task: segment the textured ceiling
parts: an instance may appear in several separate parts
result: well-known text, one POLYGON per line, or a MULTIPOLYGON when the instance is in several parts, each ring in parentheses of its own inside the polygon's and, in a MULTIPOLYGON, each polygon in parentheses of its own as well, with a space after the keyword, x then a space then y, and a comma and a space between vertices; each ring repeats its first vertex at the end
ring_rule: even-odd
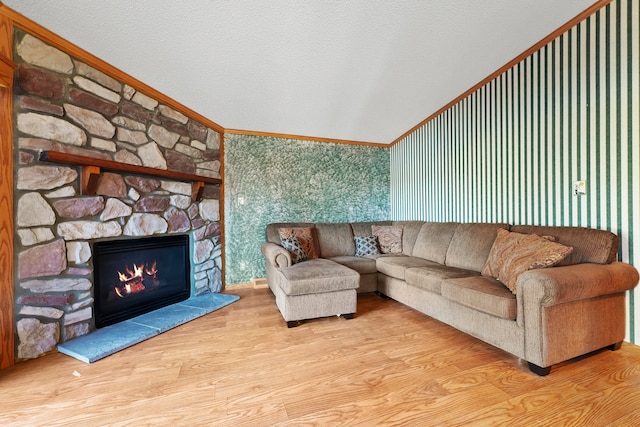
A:
POLYGON ((186 2, 171 0, 1 0, 5 5, 220 125, 232 129, 389 144, 430 115, 504 65, 596 2, 592 0, 292 0, 193 0, 186 2))

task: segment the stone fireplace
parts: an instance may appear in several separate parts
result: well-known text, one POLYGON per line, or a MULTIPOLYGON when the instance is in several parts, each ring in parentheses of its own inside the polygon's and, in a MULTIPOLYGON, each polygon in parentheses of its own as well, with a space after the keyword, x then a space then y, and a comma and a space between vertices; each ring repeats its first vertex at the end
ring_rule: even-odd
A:
POLYGON ((206 177, 219 183, 221 134, 197 121, 24 32, 16 29, 14 36, 14 61, 17 65, 14 84, 14 125, 15 291, 16 360, 34 358, 53 350, 56 345, 94 330, 103 321, 95 319, 95 309, 103 303, 96 294, 95 282, 103 267, 96 267, 95 251, 117 239, 133 246, 152 237, 185 237, 188 242, 189 293, 193 295, 222 291, 222 241, 220 215, 220 186, 212 181, 195 185, 193 177, 206 177), (134 166, 131 170, 110 170, 59 162, 46 162, 39 160, 43 151, 134 166), (154 175, 153 171, 176 171, 178 179, 166 174, 154 175))
POLYGON ((136 239, 121 239, 96 242, 93 246, 94 271, 93 275, 94 293, 94 316, 96 328, 108 326, 187 299, 190 295, 191 286, 189 250, 189 236, 180 234, 136 239))

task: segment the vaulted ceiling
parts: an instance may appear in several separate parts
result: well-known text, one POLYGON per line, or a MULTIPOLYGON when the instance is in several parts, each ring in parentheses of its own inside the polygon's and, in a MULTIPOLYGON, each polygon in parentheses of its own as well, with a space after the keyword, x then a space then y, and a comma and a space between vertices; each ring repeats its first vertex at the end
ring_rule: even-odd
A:
POLYGON ((182 2, 171 0, 1 0, 5 5, 96 56, 224 127, 231 129, 388 144, 595 3, 591 0, 255 0, 193 0, 182 2))

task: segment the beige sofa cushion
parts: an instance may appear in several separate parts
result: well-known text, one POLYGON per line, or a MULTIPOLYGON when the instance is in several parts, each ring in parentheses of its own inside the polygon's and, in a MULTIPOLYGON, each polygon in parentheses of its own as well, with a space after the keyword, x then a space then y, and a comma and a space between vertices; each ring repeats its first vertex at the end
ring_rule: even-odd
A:
POLYGON ((459 224, 455 222, 445 222, 441 223, 435 222, 428 222, 423 225, 417 237, 413 250, 413 256, 415 256, 436 262, 440 264, 445 264, 446 257, 448 248, 452 238, 459 224))
POLYGON ((403 226, 402 243, 403 254, 405 255, 412 256, 415 243, 418 235, 421 229, 425 222, 423 221, 394 221, 393 224, 403 226))
POLYGON ((285 280, 282 280, 280 286, 287 295, 303 295, 349 289, 358 289, 360 276, 357 272, 347 267, 327 259, 320 258, 302 262, 280 270, 285 280))
POLYGON ((406 268, 431 266, 436 263, 421 258, 404 256, 400 256, 381 256, 376 259, 376 265, 377 271, 391 277, 403 280, 405 280, 405 272, 406 268))
POLYGON ((444 266, 436 263, 432 265, 425 267, 408 268, 405 272, 405 279, 407 283, 416 287, 440 294, 441 292, 441 285, 443 281, 448 279, 478 276, 480 274, 473 271, 444 266))
POLYGON ((441 285, 441 293, 444 297, 462 305, 478 310, 491 315, 510 320, 515 320, 517 311, 516 306, 516 297, 501 283, 493 278, 485 276, 477 276, 464 278, 450 279, 443 281, 441 285))
POLYGON ((352 229, 350 223, 317 223, 316 229, 321 258, 328 258, 345 255, 355 255, 355 244, 352 229))
POLYGON ((509 224, 493 223, 461 223, 456 229, 448 248, 445 262, 448 266, 480 272, 485 264, 492 246, 497 234, 497 229, 509 229, 509 224))
POLYGON ((368 257, 346 256, 339 256, 330 258, 330 260, 350 268, 356 271, 361 274, 366 274, 377 273, 376 266, 376 262, 375 257, 368 257))

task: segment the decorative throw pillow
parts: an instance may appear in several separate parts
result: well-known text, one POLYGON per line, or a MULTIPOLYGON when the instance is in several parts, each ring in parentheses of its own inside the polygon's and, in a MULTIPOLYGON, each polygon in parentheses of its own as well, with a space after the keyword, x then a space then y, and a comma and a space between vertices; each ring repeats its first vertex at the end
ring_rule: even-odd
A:
POLYGON ((378 241, 377 237, 372 235, 373 236, 355 236, 354 238, 356 249, 355 256, 360 256, 375 255, 380 254, 378 247, 378 241))
MULTIPOLYGON (((504 261, 510 253, 517 249, 517 248, 529 234, 525 234, 513 232, 503 229, 498 229, 496 240, 495 240, 487 260, 482 271, 482 275, 497 278, 503 267, 504 261)), ((540 237, 550 242, 555 242, 556 240, 555 236, 546 235, 540 237)))
POLYGON ((504 229, 499 229, 497 232, 497 236, 493 244, 486 262, 481 272, 482 275, 498 278, 500 272, 504 263, 504 260, 526 236, 525 234, 512 232, 504 229))
POLYGON ((387 254, 398 254, 402 253, 402 242, 403 226, 399 225, 393 226, 386 226, 372 225, 372 234, 378 238, 381 252, 387 254))
POLYGON ((307 255, 307 259, 316 259, 320 255, 314 237, 313 229, 310 227, 292 227, 288 228, 279 228, 278 231, 281 239, 285 239, 296 236, 305 251, 307 255))
POLYGON ((307 260, 307 254, 298 238, 294 236, 281 240, 281 246, 290 252, 292 257, 292 263, 295 264, 299 262, 307 260))
POLYGON ((573 251, 572 247, 565 246, 534 234, 522 234, 500 229, 495 240, 486 263, 482 270, 483 275, 494 277, 500 281, 515 294, 516 290, 516 282, 520 274, 528 270, 549 267, 554 265, 561 261, 573 251))

